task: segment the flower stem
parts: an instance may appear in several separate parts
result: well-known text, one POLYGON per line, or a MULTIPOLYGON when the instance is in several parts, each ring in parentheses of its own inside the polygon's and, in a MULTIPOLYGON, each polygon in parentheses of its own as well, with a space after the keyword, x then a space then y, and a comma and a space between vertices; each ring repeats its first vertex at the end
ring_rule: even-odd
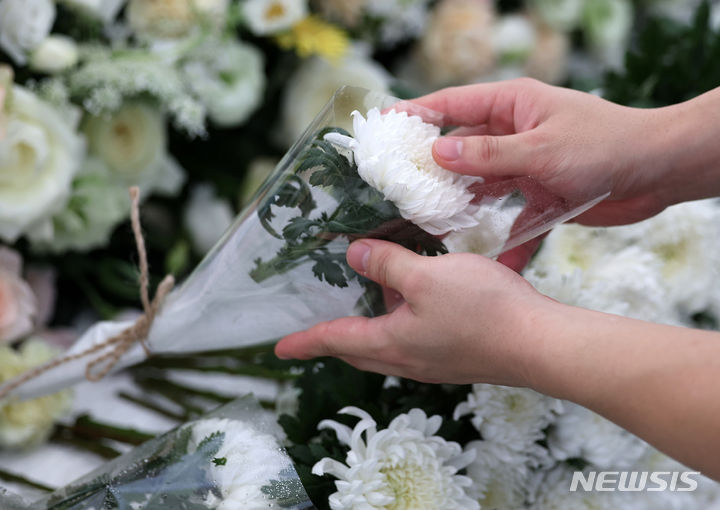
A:
POLYGON ((26 478, 16 473, 14 473, 1 469, 0 470, 0 479, 6 482, 10 482, 15 483, 36 489, 44 491, 51 492, 56 489, 38 482, 33 481, 26 478))

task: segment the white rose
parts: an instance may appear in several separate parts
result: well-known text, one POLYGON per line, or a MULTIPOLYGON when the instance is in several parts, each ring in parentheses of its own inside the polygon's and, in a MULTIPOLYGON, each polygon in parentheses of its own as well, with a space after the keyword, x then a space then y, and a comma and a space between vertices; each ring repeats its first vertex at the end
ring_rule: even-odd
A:
POLYGON ((113 21, 119 11, 123 6, 127 0, 59 0, 63 3, 77 9, 82 10, 101 19, 102 20, 107 23, 113 21))
MULTIPOLYGON (((308 126, 332 97, 336 90, 345 85, 352 85, 383 93, 388 93, 391 77, 383 67, 363 54, 359 49, 355 48, 341 61, 334 64, 318 57, 307 59, 290 79, 283 100, 283 131, 287 147, 299 138, 308 126)), ((366 109, 360 104, 348 104, 343 107, 347 114, 337 116, 340 127, 351 128, 350 113, 356 109, 366 109)))
POLYGON ((235 215, 229 202, 217 197, 211 185, 203 184, 192 189, 190 199, 184 214, 184 223, 189 233, 194 246, 198 253, 204 254, 211 249, 233 222, 235 215))
POLYGON ((89 151, 103 160, 108 165, 112 178, 126 186, 137 185, 145 195, 157 190, 169 194, 177 192, 184 179, 184 174, 175 161, 166 152, 167 138, 165 120, 160 111, 146 103, 140 102, 128 102, 113 114, 91 117, 84 123, 84 130, 88 137, 89 151))
POLYGON ((61 252, 71 249, 76 250, 86 250, 103 246, 107 243, 114 228, 129 216, 130 204, 127 187, 119 183, 111 177, 109 167, 98 157, 87 157, 80 173, 74 181, 71 198, 66 208, 57 214, 42 228, 36 229, 28 235, 34 247, 42 251, 61 252))
POLYGON ((45 220, 64 207, 69 195, 72 181, 79 168, 84 156, 85 144, 72 125, 53 107, 22 87, 16 86, 12 89, 12 98, 7 117, 6 136, 0 143, 0 238, 12 242, 34 225, 45 220))
POLYGON ((32 52, 30 59, 30 67, 36 71, 53 74, 60 72, 76 65, 79 57, 77 45, 71 38, 63 36, 49 36, 32 52))
POLYGON ((11 342, 20 338, 32 331, 37 310, 36 298, 27 282, 21 278, 22 266, 22 259, 18 253, 5 247, 0 247, 0 343, 11 342))
POLYGON ((251 31, 258 35, 263 35, 276 33, 287 29, 307 16, 308 12, 306 0, 245 0, 243 7, 243 11, 247 23, 251 31))
POLYGON ((151 39, 173 39, 187 36, 196 27, 204 22, 208 22, 215 27, 221 27, 226 18, 229 0, 129 0, 126 16, 131 29, 140 36, 151 39))
POLYGON ((0 0, 0 47, 19 65, 25 64, 27 53, 36 48, 49 34, 55 19, 56 13, 55 4, 50 0, 0 0))
POLYGON ((206 106, 210 117, 218 125, 224 127, 238 126, 261 104, 265 87, 264 63, 262 53, 252 45, 230 40, 211 42, 203 45, 193 51, 188 60, 182 67, 182 72, 190 89, 197 95, 206 106))

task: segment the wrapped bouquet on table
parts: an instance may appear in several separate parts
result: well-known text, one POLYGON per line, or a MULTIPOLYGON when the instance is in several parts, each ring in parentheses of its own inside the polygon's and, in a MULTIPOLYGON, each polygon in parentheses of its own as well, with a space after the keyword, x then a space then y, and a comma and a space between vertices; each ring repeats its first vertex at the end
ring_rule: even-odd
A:
POLYGON ((142 361, 150 353, 184 353, 260 345, 319 322, 348 315, 374 316, 385 312, 382 293, 376 284, 355 273, 345 262, 345 251, 351 240, 368 237, 389 240, 421 254, 436 255, 470 242, 474 251, 493 257, 536 236, 593 205, 601 196, 583 203, 572 203, 554 196, 528 177, 493 182, 454 173, 438 166, 432 155, 432 143, 446 126, 442 114, 363 89, 342 87, 281 161, 252 201, 189 278, 154 307, 150 321, 146 313, 143 337, 131 344, 116 341, 138 326, 131 321, 99 323, 89 329, 64 356, 33 372, 0 386, 0 397, 32 398, 97 375, 142 361))

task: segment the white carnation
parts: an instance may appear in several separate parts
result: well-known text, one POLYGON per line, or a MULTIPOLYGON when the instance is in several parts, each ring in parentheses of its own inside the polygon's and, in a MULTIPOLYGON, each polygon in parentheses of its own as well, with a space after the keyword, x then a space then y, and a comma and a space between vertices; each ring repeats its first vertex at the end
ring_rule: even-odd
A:
POLYGON ((574 458, 580 458, 600 469, 618 468, 623 469, 632 467, 648 450, 649 445, 632 434, 599 415, 578 405, 567 402, 565 406, 565 411, 557 420, 551 432, 548 436, 548 446, 551 454, 557 459, 562 461, 574 458))
POLYGON ((56 13, 55 3, 51 0, 0 0, 0 47, 19 65, 25 64, 27 60, 27 54, 39 46, 49 34, 55 19, 56 13))
POLYGON ((273 34, 287 29, 307 16, 308 12, 307 4, 307 0, 245 0, 243 7, 243 11, 247 23, 252 32, 258 35, 262 35, 273 34))
POLYGON ((59 111, 24 88, 15 85, 12 91, 12 102, 7 117, 5 138, 0 141, 0 238, 11 243, 35 225, 47 219, 65 206, 70 193, 72 181, 79 169, 85 153, 85 143, 59 111))
POLYGON ((216 244, 223 234, 232 223, 235 215, 231 205, 228 201, 217 197, 211 184, 201 184, 196 186, 191 190, 190 200, 186 207, 184 214, 184 223, 189 233, 194 246, 197 252, 203 254, 207 252, 216 244))
POLYGON ((254 427, 240 421, 221 418, 210 418, 191 423, 192 436, 188 451, 192 452, 203 440, 217 433, 223 434, 222 445, 213 457, 221 462, 212 462, 207 467, 209 474, 220 494, 220 501, 216 500, 214 495, 210 493, 208 503, 217 510, 262 510, 280 507, 261 491, 271 480, 281 478, 281 472, 292 468, 292 464, 274 436, 259 431, 254 427))
MULTIPOLYGON (((286 147, 292 145, 303 133, 339 88, 345 85, 351 85, 382 93, 388 93, 391 77, 385 69, 366 55, 360 47, 354 47, 341 61, 331 63, 326 59, 315 57, 305 59, 296 72, 288 81, 282 104, 283 137, 286 147)), ((338 115, 339 127, 351 129, 350 111, 364 107, 361 104, 342 105, 348 116, 338 115)))
POLYGON ((353 112, 354 138, 334 133, 326 135, 327 140, 352 150, 360 177, 397 206, 402 217, 411 221, 431 234, 439 235, 476 226, 481 222, 477 216, 480 207, 472 203, 476 197, 467 187, 482 180, 478 178, 460 175, 440 167, 432 156, 432 144, 440 135, 440 128, 424 122, 420 117, 392 110, 383 114, 375 107, 368 112, 366 120, 358 111, 353 112))
POLYGON ((228 127, 240 125, 255 111, 262 101, 265 87, 264 60, 261 52, 251 45, 232 40, 223 40, 204 44, 194 49, 181 66, 181 71, 189 88, 197 95, 206 106, 210 117, 220 127, 228 127))
POLYGON ((478 503, 469 498, 466 492, 472 483, 470 479, 456 474, 473 460, 474 453, 470 451, 463 453, 459 445, 435 435, 443 422, 439 416, 427 417, 421 409, 414 409, 395 418, 386 429, 378 431, 375 422, 369 414, 357 408, 349 407, 339 412, 361 418, 354 429, 331 420, 323 420, 318 427, 334 429, 340 442, 350 447, 346 460, 347 465, 330 458, 321 459, 313 468, 313 473, 319 476, 329 474, 339 479, 335 483, 337 490, 329 499, 330 507, 334 510, 364 509, 429 510, 480 509, 478 503))
POLYGON ((544 437, 543 431, 564 408, 561 401, 541 394, 529 389, 486 384, 474 384, 466 400, 458 405, 454 413, 455 419, 468 414, 472 414, 472 423, 486 441, 502 444, 511 450, 528 452, 538 440, 544 437))
POLYGON ((167 153, 167 137, 164 117, 158 110, 143 102, 128 102, 113 114, 91 117, 85 122, 84 130, 88 137, 90 152, 104 161, 108 166, 113 179, 126 186, 138 186, 145 195, 154 192, 173 194, 178 191, 184 180, 184 173, 177 163, 167 153))

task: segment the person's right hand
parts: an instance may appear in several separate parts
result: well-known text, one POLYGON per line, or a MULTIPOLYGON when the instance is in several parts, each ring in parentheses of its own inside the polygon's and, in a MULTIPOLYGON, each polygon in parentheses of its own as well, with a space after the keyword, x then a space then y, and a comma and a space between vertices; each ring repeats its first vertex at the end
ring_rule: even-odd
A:
MULTIPOLYGON (((576 219, 583 224, 608 226, 636 222, 657 214, 669 205, 684 200, 712 196, 713 192, 698 185, 690 170, 697 155, 690 146, 703 147, 697 124, 700 111, 689 103, 667 108, 645 110, 620 106, 587 93, 551 86, 528 78, 509 81, 445 89, 411 101, 443 113, 446 125, 463 126, 460 130, 438 139, 434 146, 434 157, 441 166, 460 173, 491 178, 531 176, 556 195, 575 201, 583 201, 611 192, 609 197, 576 219), (690 143, 688 133, 693 133, 694 139, 690 143)), ((716 143, 708 141, 704 153, 716 143)))

